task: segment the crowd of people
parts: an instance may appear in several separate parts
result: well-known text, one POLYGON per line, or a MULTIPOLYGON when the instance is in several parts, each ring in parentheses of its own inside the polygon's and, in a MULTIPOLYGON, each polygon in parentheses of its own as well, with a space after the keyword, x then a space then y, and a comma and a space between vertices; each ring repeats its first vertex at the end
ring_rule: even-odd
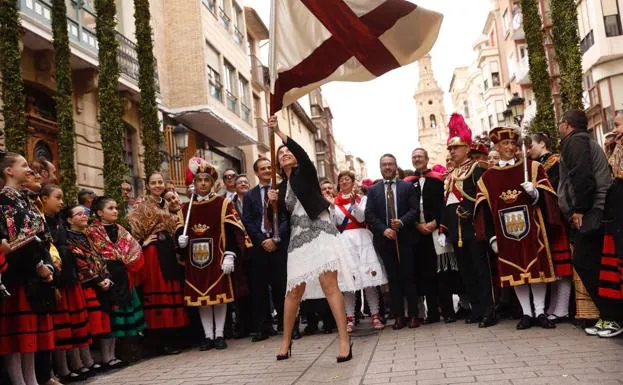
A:
POLYGON ((427 150, 419 147, 412 151, 413 171, 399 169, 393 154, 380 157, 381 180, 358 180, 352 171, 341 171, 337 181, 319 180, 316 168, 304 149, 281 131, 273 117, 268 124, 284 142, 277 150, 279 185, 273 185, 271 160, 259 157, 252 167, 259 183, 251 189, 248 176, 227 168, 220 179, 215 166, 197 156, 190 159, 186 176, 187 200, 159 172, 147 176, 145 197, 133 198, 131 183, 122 183, 123 203, 84 189, 77 194, 78 204, 66 204, 53 164, 43 158, 29 163, 21 154, 2 153, 0 163, 2 186, 0 193, 0 353, 10 385, 25 385, 69 383, 128 365, 117 353, 117 342, 144 338, 154 354, 176 354, 193 344, 201 350, 227 349, 227 338, 247 338, 257 343, 282 333, 277 360, 286 360, 292 355, 292 340, 322 331, 339 335, 337 363, 346 362, 354 356, 350 334, 365 326, 359 320, 370 317, 366 327, 381 330, 393 318, 392 330, 462 319, 479 327, 493 327, 501 317, 517 318, 519 331, 534 326, 550 329, 567 320, 586 320, 586 334, 607 338, 623 334, 623 207, 623 114, 614 119, 616 126, 605 152, 588 135, 586 114, 572 109, 559 122, 561 154, 552 153, 557 144, 541 133, 522 138, 514 128, 495 127, 484 141, 475 140, 460 114, 450 119, 447 164, 430 166, 427 150))

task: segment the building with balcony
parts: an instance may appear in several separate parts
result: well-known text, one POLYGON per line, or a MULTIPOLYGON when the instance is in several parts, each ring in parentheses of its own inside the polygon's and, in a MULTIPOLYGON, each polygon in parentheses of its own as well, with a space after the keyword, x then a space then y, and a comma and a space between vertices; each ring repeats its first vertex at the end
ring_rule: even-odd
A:
POLYGON ((474 135, 478 135, 488 131, 488 118, 484 99, 482 72, 473 64, 468 67, 460 67, 455 70, 450 84, 449 91, 455 112, 462 114, 466 122, 471 129, 474 135))
MULTIPOLYGON (((26 123, 29 134, 27 142, 27 158, 31 160, 43 156, 59 167, 58 128, 54 97, 56 90, 51 24, 51 11, 52 5, 50 0, 17 0, 23 32, 21 44, 22 54, 21 66, 26 102, 26 123)), ((73 93, 73 113, 76 135, 76 152, 75 157, 78 186, 89 188, 100 194, 103 190, 103 157, 98 118, 98 47, 95 31, 96 18, 94 0, 67 1, 67 19, 71 53, 71 67, 74 86, 73 93)), ((123 107, 123 122, 125 130, 124 141, 125 159, 128 166, 127 175, 137 190, 142 188, 143 179, 141 129, 138 106, 140 102, 138 83, 138 60, 134 37, 133 1, 119 1, 117 3, 117 37, 119 45, 117 56, 120 70, 118 89, 123 107)))
POLYGON ((623 34, 621 10, 623 10, 623 0, 581 0, 577 2, 579 32, 581 41, 582 61, 584 80, 585 102, 589 118, 589 128, 599 142, 603 144, 603 136, 614 128, 613 121, 616 114, 623 112, 623 34))
POLYGON ((252 9, 245 10, 239 0, 169 0, 152 2, 154 20, 154 41, 162 43, 155 49, 160 65, 161 90, 167 148, 170 179, 179 186, 183 185, 185 168, 188 158, 196 154, 201 155, 216 166, 220 174, 227 168, 233 168, 239 172, 249 172, 253 183, 252 164, 262 153, 256 144, 266 116, 264 88, 260 84, 263 80, 258 71, 252 72, 253 65, 258 43, 268 37, 267 29, 252 9), (173 144, 172 131, 179 124, 183 124, 191 130, 188 148, 180 155, 173 144))
POLYGON ((317 128, 315 139, 316 165, 318 172, 319 178, 326 178, 332 181, 336 181, 339 171, 336 159, 336 142, 333 133, 333 116, 329 105, 322 95, 322 90, 319 88, 314 90, 309 94, 311 117, 317 128))

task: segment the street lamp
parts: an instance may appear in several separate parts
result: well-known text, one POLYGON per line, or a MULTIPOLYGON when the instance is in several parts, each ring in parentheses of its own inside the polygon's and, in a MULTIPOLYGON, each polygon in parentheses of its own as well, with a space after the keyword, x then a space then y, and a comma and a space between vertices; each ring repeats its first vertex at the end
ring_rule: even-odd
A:
POLYGON ((189 134, 190 130, 183 124, 180 123, 174 128, 173 133, 175 144, 178 151, 176 155, 173 158, 176 160, 182 160, 183 156, 182 155, 188 146, 189 138, 189 134))
POLYGON ((514 93, 506 108, 511 110, 512 116, 519 127, 520 127, 524 117, 524 105, 525 99, 520 97, 518 93, 514 93))

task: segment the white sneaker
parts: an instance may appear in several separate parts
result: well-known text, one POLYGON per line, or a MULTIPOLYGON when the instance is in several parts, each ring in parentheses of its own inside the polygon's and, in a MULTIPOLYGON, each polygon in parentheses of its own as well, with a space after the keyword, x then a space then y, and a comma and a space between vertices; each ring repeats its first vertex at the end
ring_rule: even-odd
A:
POLYGON ((604 321, 602 330, 601 330, 597 333, 599 337, 606 338, 611 338, 617 336, 622 333, 623 333, 623 327, 616 322, 614 321, 604 321))
POLYGON ((594 326, 590 327, 584 329, 585 333, 592 336, 596 336, 602 330, 603 330, 604 321, 600 319, 599 319, 594 326))

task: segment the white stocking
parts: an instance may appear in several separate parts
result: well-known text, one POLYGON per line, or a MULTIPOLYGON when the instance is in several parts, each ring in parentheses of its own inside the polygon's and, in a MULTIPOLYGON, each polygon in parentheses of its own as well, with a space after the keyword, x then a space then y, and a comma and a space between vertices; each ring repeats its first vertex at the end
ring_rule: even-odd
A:
POLYGON ((210 339, 214 339, 214 329, 213 310, 213 306, 209 306, 205 307, 199 307, 199 313, 204 332, 206 338, 210 339))
MULTIPOLYGON (((80 357, 79 357, 82 363, 86 367, 91 367, 94 363, 90 350, 90 347, 80 348, 80 357)), ((74 369, 80 369, 80 367, 74 367, 74 369)), ((73 366, 74 362, 72 359, 72 364, 73 366)))
POLYGON ((343 294, 345 302, 345 309, 347 317, 354 317, 355 313, 355 305, 356 301, 355 297, 355 293, 351 292, 344 292, 343 294))
POLYGON ((68 367, 67 360, 67 356, 68 350, 57 350, 53 352, 54 362, 57 374, 62 377, 67 375, 70 373, 70 369, 68 367))
POLYGON ((100 346, 101 344, 101 349, 102 363, 108 363, 114 360, 115 358, 115 353, 114 349, 115 343, 115 339, 114 337, 112 338, 102 338, 101 341, 100 346))
POLYGON ((521 286, 515 286, 514 289, 523 311, 523 315, 532 316, 532 312, 530 298, 530 287, 527 285, 523 285, 521 286))
POLYGON ((545 313, 545 301, 547 289, 547 284, 543 283, 530 284, 532 292, 535 310, 535 314, 537 317, 545 313))
POLYGON ((35 362, 34 353, 21 353, 21 360, 22 370, 24 381, 26 385, 39 385, 36 378, 35 367, 34 360, 35 362))
POLYGON ((378 293, 375 287, 368 287, 363 290, 365 290, 365 294, 366 300, 368 304, 370 312, 371 315, 378 314, 379 312, 379 298, 378 293))
MULTIPOLYGON (((83 362, 81 358, 81 349, 74 348, 68 351, 69 368, 70 371, 77 371, 85 366, 86 366, 83 362)), ((90 352, 88 346, 84 348, 88 353, 90 359, 90 352)), ((89 367, 93 365, 92 358, 89 360, 91 361, 89 367)))
POLYGON ((215 335, 218 339, 218 337, 224 337, 224 329, 226 320, 227 312, 227 305, 214 305, 215 331, 215 335))
POLYGON ((563 278, 560 280, 555 282, 551 285, 551 289, 550 304, 547 313, 559 317, 564 317, 568 316, 569 308, 569 300, 571 292, 571 280, 568 278, 563 278))
POLYGON ((10 380, 12 385, 26 385, 23 375, 21 363, 21 353, 12 353, 4 356, 4 364, 8 374, 10 380))

